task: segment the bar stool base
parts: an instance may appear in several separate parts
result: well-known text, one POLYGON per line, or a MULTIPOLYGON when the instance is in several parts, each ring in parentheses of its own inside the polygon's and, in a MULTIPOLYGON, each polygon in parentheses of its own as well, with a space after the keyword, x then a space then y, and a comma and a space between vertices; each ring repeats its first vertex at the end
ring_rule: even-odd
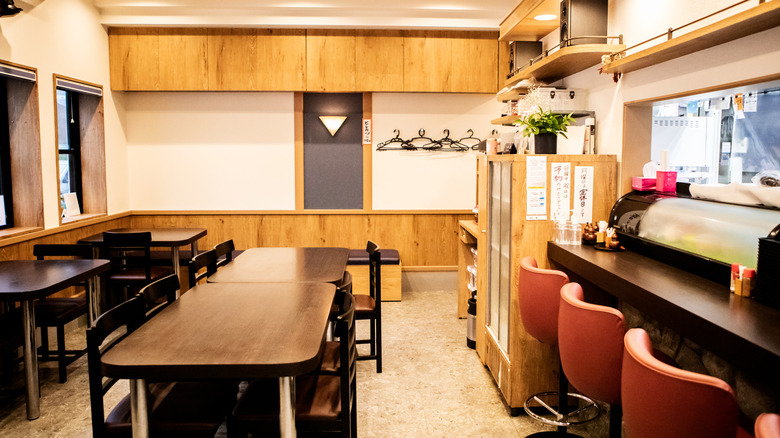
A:
POLYGON ((562 438, 570 437, 577 438, 583 438, 579 435, 577 435, 566 432, 548 431, 540 432, 536 433, 526 436, 526 438, 542 438, 546 437, 551 438, 557 437, 562 438))

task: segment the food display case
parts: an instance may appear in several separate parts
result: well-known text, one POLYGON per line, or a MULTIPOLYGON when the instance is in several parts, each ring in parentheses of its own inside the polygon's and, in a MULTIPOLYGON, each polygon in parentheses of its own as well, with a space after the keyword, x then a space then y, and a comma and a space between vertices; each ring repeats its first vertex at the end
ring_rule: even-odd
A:
POLYGON ((763 264, 765 276, 771 271, 777 271, 777 265, 768 265, 768 256, 761 258, 759 254, 759 239, 777 242, 780 229, 780 209, 758 206, 739 205, 698 199, 672 194, 633 192, 620 198, 614 205, 610 215, 609 225, 616 230, 623 245, 632 250, 694 273, 705 278, 724 284, 729 284, 731 265, 737 263, 756 269, 760 278, 763 264))

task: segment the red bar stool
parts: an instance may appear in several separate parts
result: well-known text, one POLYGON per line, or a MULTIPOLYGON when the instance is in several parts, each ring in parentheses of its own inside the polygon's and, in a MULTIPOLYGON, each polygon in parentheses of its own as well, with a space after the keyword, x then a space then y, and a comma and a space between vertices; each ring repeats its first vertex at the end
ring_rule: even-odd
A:
POLYGON ((565 374, 571 384, 584 394, 610 404, 609 438, 620 438, 622 426, 621 401, 621 370, 624 350, 623 341, 626 331, 625 319, 621 312, 613 308, 585 302, 582 287, 577 283, 568 283, 561 288, 558 321, 558 338, 561 362, 565 374))
POLYGON ((635 328, 626 333, 624 340, 625 349, 622 370, 622 385, 621 394, 626 435, 631 438, 682 438, 697 437, 720 438, 735 438, 752 437, 749 433, 737 425, 738 407, 732 388, 723 380, 710 376, 680 369, 662 362, 653 355, 652 345, 648 335, 643 329, 635 328))
MULTIPOLYGON (((518 291, 521 319, 527 333, 543 343, 557 345, 559 340, 558 319, 561 289, 568 281, 568 276, 561 271, 540 269, 533 257, 524 257, 521 262, 521 268, 519 274, 518 291)), ((524 409, 529 416, 543 423, 559 427, 556 432, 540 432, 528 436, 531 437, 555 436, 560 437, 574 437, 578 436, 566 432, 567 426, 591 420, 598 415, 600 409, 594 401, 580 394, 568 393, 568 381, 561 366, 558 392, 548 392, 532 395, 524 404, 524 409), (584 407, 568 413, 569 397, 584 401, 584 407), (542 416, 535 411, 547 410, 552 415, 542 416), (545 398, 556 397, 557 401, 546 403, 545 398), (549 406, 557 404, 557 410, 549 406)))
POLYGON ((780 438, 780 415, 769 413, 763 413, 757 418, 755 424, 755 438, 780 438))

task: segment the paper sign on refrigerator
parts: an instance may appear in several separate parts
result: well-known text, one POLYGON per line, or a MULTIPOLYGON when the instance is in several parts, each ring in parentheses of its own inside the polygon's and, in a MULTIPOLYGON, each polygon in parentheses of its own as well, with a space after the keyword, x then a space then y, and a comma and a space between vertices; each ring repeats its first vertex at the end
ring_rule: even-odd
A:
POLYGON ((547 182, 546 161, 546 157, 542 156, 528 156, 526 162, 526 181, 527 193, 526 220, 547 220, 547 210, 546 187, 547 182))
POLYGON ((574 216, 580 224, 592 222, 593 202, 593 190, 594 166, 575 166, 574 175, 574 216))

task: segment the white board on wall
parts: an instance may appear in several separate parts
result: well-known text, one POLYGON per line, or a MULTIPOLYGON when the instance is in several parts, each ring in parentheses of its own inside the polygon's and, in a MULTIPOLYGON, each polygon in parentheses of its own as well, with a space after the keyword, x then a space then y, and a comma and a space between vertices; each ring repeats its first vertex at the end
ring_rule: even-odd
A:
POLYGON ((456 140, 468 136, 467 129, 473 129, 475 137, 484 138, 495 128, 489 121, 500 116, 501 106, 492 94, 374 93, 373 98, 373 136, 372 169, 373 177, 373 210, 471 210, 476 202, 476 152, 376 151, 377 144, 394 137, 394 130, 400 130, 400 138, 409 139, 417 136, 420 129, 424 129, 426 136, 436 139, 444 137, 443 129, 449 129, 451 138, 456 140))
POLYGON ((293 210, 295 206, 295 170, 293 93, 155 93, 129 93, 126 104, 130 201, 132 210, 293 210))

